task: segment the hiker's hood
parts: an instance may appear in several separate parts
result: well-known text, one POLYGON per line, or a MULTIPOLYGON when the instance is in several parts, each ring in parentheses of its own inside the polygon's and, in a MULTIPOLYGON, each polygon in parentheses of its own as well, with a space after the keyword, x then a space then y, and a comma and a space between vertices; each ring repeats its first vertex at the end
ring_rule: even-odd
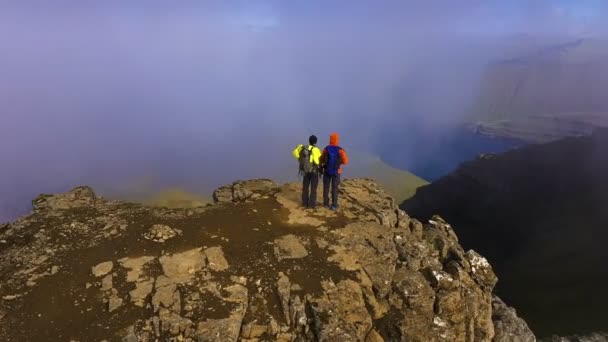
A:
POLYGON ((339 134, 334 132, 330 135, 330 139, 329 141, 330 145, 335 146, 339 145, 339 134))

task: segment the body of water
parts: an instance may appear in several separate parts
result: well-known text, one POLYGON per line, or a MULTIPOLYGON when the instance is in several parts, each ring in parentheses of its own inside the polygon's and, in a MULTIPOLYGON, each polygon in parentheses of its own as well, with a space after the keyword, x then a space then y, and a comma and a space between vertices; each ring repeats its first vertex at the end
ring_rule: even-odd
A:
POLYGON ((394 132, 385 136, 376 149, 383 161, 396 168, 407 170, 430 182, 434 181, 454 170, 462 162, 475 159, 481 153, 501 153, 524 144, 520 142, 507 139, 495 138, 478 135, 464 127, 460 127, 438 130, 431 133, 413 129, 406 132, 394 132))

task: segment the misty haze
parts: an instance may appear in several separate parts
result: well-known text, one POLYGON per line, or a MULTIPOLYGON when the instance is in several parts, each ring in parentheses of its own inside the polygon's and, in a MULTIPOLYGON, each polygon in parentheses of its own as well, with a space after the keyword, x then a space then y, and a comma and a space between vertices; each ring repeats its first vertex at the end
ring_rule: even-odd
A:
POLYGON ((380 1, 197 1, 169 2, 5 1, 0 6, 0 274, 0 323, 0 340, 172 340, 282 340, 423 340, 528 341, 578 335, 608 340, 607 285, 604 220, 608 202, 605 177, 608 166, 608 3, 601 1, 380 1), (340 146, 348 153, 349 163, 343 166, 340 206, 323 208, 323 175, 320 179, 317 211, 300 208, 301 177, 292 150, 315 134, 325 159, 332 132, 340 133, 340 146), (344 309, 361 313, 360 321, 336 316, 341 323, 317 322, 327 312, 343 310, 326 283, 331 279, 346 294, 354 286, 364 305, 344 309), (396 301, 407 285, 426 289, 396 301), (167 267, 182 263, 189 267, 187 276, 167 267), (218 323, 238 316, 237 330, 218 323), (164 286, 172 286, 175 302, 163 297, 164 286), (319 293, 331 297, 332 305, 313 300, 319 293), (444 283, 445 276, 461 285, 458 291, 444 283), (39 314, 56 323, 35 323, 39 314), (102 263, 109 261, 114 265, 104 274, 102 263), (154 333, 153 319, 165 322, 154 333), (280 291, 286 280, 292 295, 280 291), (54 281, 57 272, 71 280, 54 281), (356 254, 361 260, 347 263, 356 254), (597 293, 584 285, 588 280, 597 293))
MULTIPOLYGON (((532 50, 535 46, 514 47, 509 32, 466 32, 471 28, 457 24, 468 17, 464 9, 455 19, 446 13, 429 14, 429 20, 448 20, 444 29, 424 22, 403 5, 393 4, 383 9, 361 3, 348 8, 330 7, 319 13, 315 5, 243 4, 237 6, 215 5, 150 6, 142 11, 116 4, 90 7, 84 5, 44 6, 42 11, 25 6, 5 5, 0 26, 3 51, 0 62, 3 125, 0 146, 5 166, 0 185, 2 216, 7 219, 26 212, 29 200, 38 193, 63 191, 79 184, 90 184, 106 195, 129 195, 128 191, 154 193, 166 187, 185 189, 208 197, 215 187, 240 178, 275 177, 292 181, 298 172, 289 175, 272 172, 280 167, 293 165, 287 150, 316 133, 325 145, 330 131, 339 130, 347 146, 399 161, 391 164, 403 168, 442 158, 439 146, 443 133, 468 121, 469 107, 478 91, 486 63, 532 50)), ((458 162, 475 156, 467 153, 457 157, 458 162)))

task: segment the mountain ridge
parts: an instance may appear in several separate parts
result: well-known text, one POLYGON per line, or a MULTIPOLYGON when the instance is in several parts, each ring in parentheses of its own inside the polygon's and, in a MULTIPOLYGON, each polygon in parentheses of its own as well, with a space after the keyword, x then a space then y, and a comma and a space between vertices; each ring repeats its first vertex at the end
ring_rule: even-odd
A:
POLYGON ((496 289, 503 297, 515 306, 540 337, 556 333, 567 335, 608 330, 602 308, 608 301, 608 296, 595 288, 608 286, 608 273, 603 265, 608 255, 603 247, 608 200, 605 176, 608 172, 608 130, 596 130, 592 136, 566 138, 549 143, 525 146, 497 155, 484 155, 476 160, 463 163, 458 169, 435 182, 418 190, 416 195, 401 206, 408 214, 423 220, 437 213, 450 221, 466 247, 476 249, 488 257, 503 280, 496 289))
POLYGON ((341 210, 337 213, 321 208, 314 212, 299 208, 299 184, 279 185, 269 180, 239 181, 214 191, 215 205, 189 209, 160 208, 103 199, 87 187, 79 187, 65 194, 39 196, 33 202, 34 212, 0 228, 0 338, 8 340, 19 340, 198 341, 260 341, 354 340, 377 341, 401 340, 534 341, 534 335, 515 312, 491 293, 497 279, 486 259, 473 251, 464 252, 450 225, 437 216, 424 224, 407 216, 381 186, 368 178, 343 181, 341 210))
POLYGON ((470 120, 480 134, 518 139, 529 142, 547 142, 568 136, 587 135, 594 127, 608 127, 608 103, 602 91, 608 87, 608 41, 588 38, 575 40, 538 48, 518 56, 495 62, 488 65, 481 78, 480 90, 470 109, 470 120))

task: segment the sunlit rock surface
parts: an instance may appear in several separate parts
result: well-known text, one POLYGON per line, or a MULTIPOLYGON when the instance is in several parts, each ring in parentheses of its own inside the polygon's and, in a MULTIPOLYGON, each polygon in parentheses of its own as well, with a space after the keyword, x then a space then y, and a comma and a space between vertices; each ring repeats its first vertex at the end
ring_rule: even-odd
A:
POLYGON ((375 182, 366 178, 343 181, 341 209, 338 213, 322 208, 312 211, 299 207, 299 184, 279 185, 267 180, 238 182, 217 190, 214 195, 216 205, 191 209, 167 209, 106 200, 96 196, 91 188, 81 187, 65 194, 38 197, 33 214, 0 227, 0 340, 16 341, 426 341, 530 341, 535 339, 523 320, 491 294, 497 279, 488 261, 475 252, 463 250, 451 226, 438 216, 427 222, 416 221, 397 208, 393 199, 375 182))

